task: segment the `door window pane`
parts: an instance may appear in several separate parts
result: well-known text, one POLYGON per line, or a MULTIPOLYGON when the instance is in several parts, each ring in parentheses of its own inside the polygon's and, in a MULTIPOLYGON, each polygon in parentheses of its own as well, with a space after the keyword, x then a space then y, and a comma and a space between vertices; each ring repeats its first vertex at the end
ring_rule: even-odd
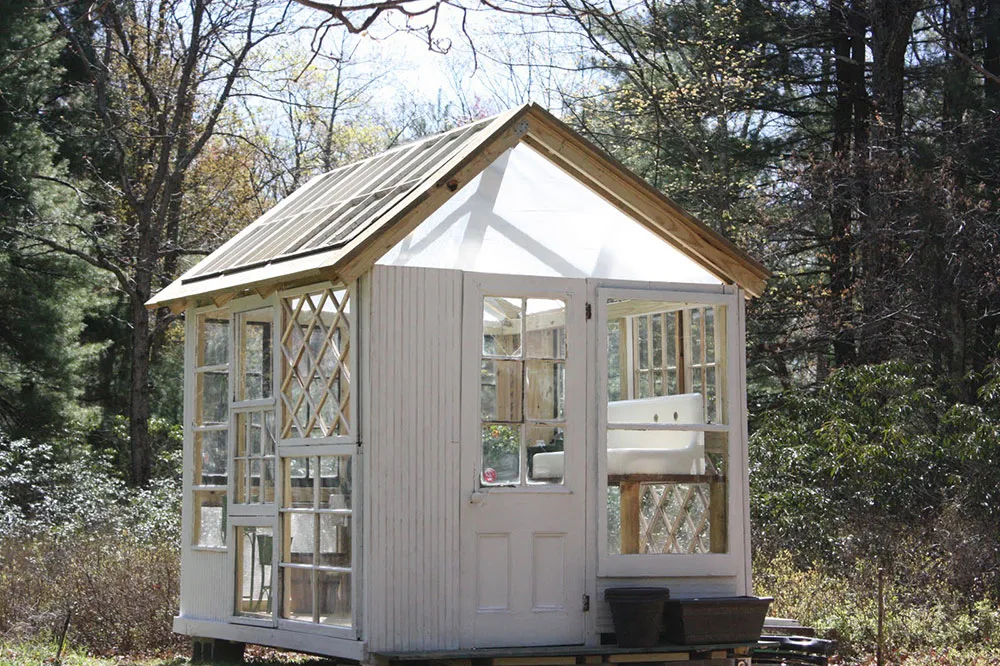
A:
POLYGON ((483 298, 483 345, 480 376, 480 406, 482 455, 480 482, 481 486, 512 486, 563 482, 562 461, 564 441, 560 435, 559 449, 538 443, 551 441, 555 432, 564 433, 566 416, 566 360, 568 351, 566 337, 567 302, 563 299, 529 298, 489 296, 483 298), (539 462, 541 472, 535 474, 534 457, 545 453, 539 462))
POLYGON ((269 527, 237 527, 236 530, 237 544, 236 583, 236 594, 235 615, 260 618, 270 618, 272 613, 272 586, 274 573, 273 530, 269 527))
POLYGON ((523 306, 523 300, 518 298, 486 297, 483 303, 483 353, 486 356, 521 358, 521 345, 523 306))
POLYGON ((482 481, 483 485, 517 485, 520 479, 520 456, 521 448, 520 425, 484 424, 482 431, 483 464, 482 481))
POLYGON ((605 459, 607 492, 606 503, 607 550, 609 554, 680 554, 728 552, 727 484, 728 432, 717 423, 726 419, 717 404, 725 389, 717 384, 723 372, 718 351, 724 349, 724 331, 716 331, 716 322, 724 322, 724 307, 646 300, 608 300, 607 358, 609 388, 613 377, 631 377, 631 383, 608 393, 605 459))

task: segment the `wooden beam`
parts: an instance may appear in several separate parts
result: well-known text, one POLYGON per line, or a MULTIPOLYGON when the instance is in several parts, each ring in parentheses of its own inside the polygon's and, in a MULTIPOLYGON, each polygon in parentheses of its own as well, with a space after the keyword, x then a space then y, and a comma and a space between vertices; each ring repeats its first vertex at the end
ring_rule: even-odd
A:
POLYGON ((690 657, 689 652, 663 652, 659 653, 637 653, 615 654, 608 655, 607 659, 608 663, 639 663, 662 662, 671 662, 688 661, 690 657))
POLYGON ((640 550, 640 507, 641 485, 638 481, 621 481, 620 486, 620 520, 621 554, 638 554, 640 550))

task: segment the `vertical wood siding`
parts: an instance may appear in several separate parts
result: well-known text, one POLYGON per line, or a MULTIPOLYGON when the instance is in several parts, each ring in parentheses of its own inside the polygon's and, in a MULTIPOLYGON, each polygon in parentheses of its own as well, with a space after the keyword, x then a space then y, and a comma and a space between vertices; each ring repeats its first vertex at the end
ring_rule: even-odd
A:
POLYGON ((370 327, 362 353, 367 356, 369 405, 363 405, 368 431, 362 435, 367 469, 365 568, 366 577, 365 632, 371 651, 456 648, 459 643, 459 459, 460 373, 462 281, 461 272, 375 265, 370 275, 370 327))

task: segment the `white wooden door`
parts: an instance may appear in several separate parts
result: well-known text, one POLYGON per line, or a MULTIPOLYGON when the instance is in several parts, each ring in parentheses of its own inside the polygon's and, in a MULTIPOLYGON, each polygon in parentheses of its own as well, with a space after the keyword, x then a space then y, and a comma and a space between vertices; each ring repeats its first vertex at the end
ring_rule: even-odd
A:
POLYGON ((461 501, 462 647, 485 647, 580 644, 584 639, 586 436, 585 418, 586 366, 585 281, 467 274, 464 285, 462 386, 461 501))

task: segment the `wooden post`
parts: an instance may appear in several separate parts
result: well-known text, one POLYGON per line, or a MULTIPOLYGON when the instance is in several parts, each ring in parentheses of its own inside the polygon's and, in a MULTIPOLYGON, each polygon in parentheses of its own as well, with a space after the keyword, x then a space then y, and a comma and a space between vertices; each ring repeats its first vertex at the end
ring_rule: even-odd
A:
POLYGON ((728 553, 727 496, 726 482, 722 480, 709 482, 709 518, 710 552, 715 553, 728 553))
POLYGON ((621 554, 638 554, 640 545, 640 496, 641 484, 636 481, 621 481, 620 487, 621 554))

